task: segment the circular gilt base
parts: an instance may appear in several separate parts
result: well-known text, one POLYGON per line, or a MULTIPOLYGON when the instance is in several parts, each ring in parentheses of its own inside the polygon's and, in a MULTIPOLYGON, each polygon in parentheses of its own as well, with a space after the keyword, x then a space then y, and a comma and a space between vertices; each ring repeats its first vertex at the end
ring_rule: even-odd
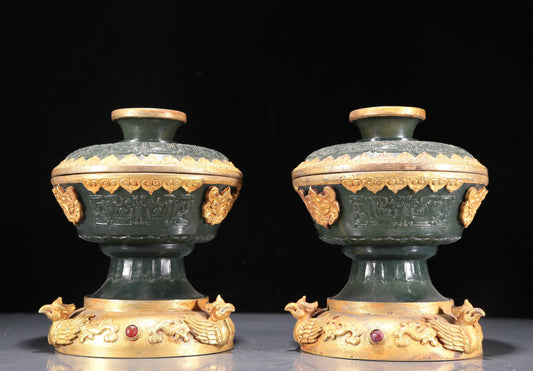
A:
POLYGON ((359 302, 328 299, 328 309, 317 309, 317 303, 307 303, 304 297, 297 302, 288 304, 286 310, 291 312, 297 320, 294 330, 294 338, 303 351, 324 356, 365 360, 408 361, 457 360, 482 356, 482 342, 483 334, 477 320, 485 314, 481 309, 475 308, 466 300, 462 306, 455 307, 452 300, 437 302, 359 302))
POLYGON ((208 354, 222 352, 233 348, 234 326, 228 315, 235 310, 232 304, 226 303, 218 296, 216 301, 209 303, 207 298, 184 300, 120 300, 100 299, 85 297, 85 307, 75 310, 74 304, 63 304, 61 298, 48 305, 41 307, 40 312, 46 314, 53 322, 48 335, 48 341, 58 352, 71 355, 100 357, 131 358, 171 357, 208 354))

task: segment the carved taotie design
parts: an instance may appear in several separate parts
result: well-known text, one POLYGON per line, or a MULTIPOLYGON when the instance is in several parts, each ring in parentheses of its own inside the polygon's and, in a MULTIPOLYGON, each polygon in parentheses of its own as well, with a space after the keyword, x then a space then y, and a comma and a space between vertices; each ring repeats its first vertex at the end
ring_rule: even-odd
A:
POLYGON ((83 210, 82 205, 78 198, 77 194, 73 186, 70 186, 65 189, 63 189, 60 185, 56 185, 52 190, 55 197, 61 208, 62 208, 67 219, 75 225, 78 223, 83 216, 83 210))
POLYGON ((363 195, 350 195, 349 200, 352 210, 352 222, 354 226, 374 226, 397 227, 420 227, 447 226, 451 217, 451 212, 450 203, 453 199, 452 195, 443 194, 437 195, 430 194, 426 195, 417 194, 408 196, 404 195, 398 195, 394 196, 386 194, 382 196, 377 195, 372 197, 368 197, 363 195))
POLYGON ((102 321, 94 321, 94 316, 85 315, 81 314, 70 318, 74 313, 76 309, 74 304, 63 304, 61 296, 59 297, 51 304, 44 305, 39 309, 39 313, 43 313, 53 322, 48 335, 48 341, 50 345, 71 345, 77 338, 80 343, 84 343, 87 340, 94 340, 96 335, 104 335, 104 341, 108 343, 115 342, 118 338, 119 327, 113 323, 113 320, 109 318, 102 321))
POLYGON ((88 204, 92 206, 87 210, 88 220, 99 226, 144 225, 176 225, 185 226, 189 224, 191 210, 193 202, 193 197, 188 194, 164 194, 160 196, 150 196, 146 194, 113 194, 109 195, 100 194, 88 196, 88 204))
POLYGON ((465 228, 469 226, 473 220, 476 213, 482 202, 485 198, 488 192, 488 190, 484 187, 478 189, 475 187, 470 187, 467 191, 465 195, 465 199, 461 205, 460 212, 459 216, 462 223, 465 228))
POLYGON ((233 195, 229 186, 225 188, 221 193, 217 186, 211 186, 206 192, 205 198, 206 198, 202 206, 202 215, 206 223, 213 225, 221 223, 225 218, 231 209, 237 198, 239 193, 233 195))
POLYGON ((306 207, 310 214, 317 224, 321 225, 327 228, 335 222, 338 218, 340 210, 339 202, 336 199, 336 194, 334 189, 329 186, 325 186, 322 193, 318 193, 313 187, 309 187, 309 190, 306 196, 304 189, 299 189, 298 192, 306 207))

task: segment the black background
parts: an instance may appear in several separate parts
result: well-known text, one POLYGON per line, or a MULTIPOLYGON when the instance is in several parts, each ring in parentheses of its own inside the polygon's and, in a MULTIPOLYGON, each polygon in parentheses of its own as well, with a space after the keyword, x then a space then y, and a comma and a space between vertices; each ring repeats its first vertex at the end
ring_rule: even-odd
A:
POLYGON ((20 3, 3 14, 4 21, 16 21, 4 29, 3 88, 9 99, 3 101, 2 249, 0 311, 34 311, 59 296, 80 306, 84 295, 95 291, 105 278, 109 262, 96 245, 78 239, 73 226, 66 219, 51 193, 50 172, 69 152, 88 145, 121 140, 121 131, 110 119, 111 110, 126 107, 156 107, 180 110, 188 114, 188 123, 179 129, 175 140, 217 149, 229 157, 244 173, 244 187, 231 213, 221 226, 216 240, 198 246, 185 260, 189 280, 197 290, 213 298, 219 293, 241 312, 276 312, 305 294, 324 307, 326 298, 337 293, 346 281, 351 261, 337 247, 320 241, 305 207, 291 187, 290 173, 310 152, 325 146, 360 139, 356 127, 347 121, 350 110, 375 105, 408 105, 426 108, 428 119, 417 127, 415 138, 455 144, 474 154, 490 171, 489 193, 471 226, 465 230, 462 241, 444 247, 428 262, 435 287, 459 304, 466 298, 492 316, 531 317, 530 303, 531 281, 531 173, 531 43, 530 8, 502 7, 500 1, 469 9, 440 2, 417 8, 378 2, 266 2, 198 1, 155 2, 115 1, 97 6, 60 2, 20 3))

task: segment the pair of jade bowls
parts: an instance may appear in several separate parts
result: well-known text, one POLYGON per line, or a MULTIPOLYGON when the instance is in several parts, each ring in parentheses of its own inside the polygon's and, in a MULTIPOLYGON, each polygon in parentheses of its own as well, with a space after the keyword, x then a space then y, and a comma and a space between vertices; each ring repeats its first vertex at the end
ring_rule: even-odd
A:
MULTIPOLYGON (((242 185, 242 172, 223 154, 209 148, 173 142, 173 137, 178 127, 186 122, 186 115, 179 111, 149 108, 127 108, 113 111, 111 116, 121 127, 124 137, 121 142, 89 146, 75 151, 52 170, 53 193, 69 221, 75 225, 80 238, 100 244, 103 252, 111 258, 109 274, 101 288, 85 299, 85 308, 77 310, 59 300, 40 309, 53 321, 48 340, 58 351, 71 354, 119 357, 142 357, 202 354, 231 349, 234 331, 229 315, 235 308, 218 297, 213 303, 193 289, 185 277, 182 258, 191 251, 194 245, 214 238, 219 224, 225 219, 237 198, 242 185), (150 344, 159 344, 166 335, 189 345, 179 350, 155 350, 139 345, 135 352, 126 349, 145 335, 150 344), (168 318, 168 312, 181 313, 175 321, 168 318), (123 337, 126 345, 116 346, 116 342, 123 337)), ((464 149, 442 143, 419 141, 411 138, 416 125, 426 117, 423 108, 388 106, 365 108, 351 112, 350 121, 356 123, 363 135, 359 141, 322 148, 314 152, 292 172, 293 184, 314 221, 320 238, 329 243, 342 245, 349 257, 376 261, 416 259, 416 254, 429 256, 436 245, 452 243, 460 238, 463 229, 469 225, 487 192, 488 170, 464 149)), ((358 288, 355 276, 337 299, 347 301, 404 302, 438 301, 444 299, 427 287, 410 297, 384 294, 376 296, 362 286, 358 288)))

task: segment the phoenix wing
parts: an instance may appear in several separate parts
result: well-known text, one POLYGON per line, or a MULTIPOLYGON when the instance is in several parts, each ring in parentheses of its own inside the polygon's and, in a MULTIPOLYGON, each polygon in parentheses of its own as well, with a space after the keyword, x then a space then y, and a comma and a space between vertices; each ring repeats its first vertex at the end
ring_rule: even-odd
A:
POLYGON ((52 345, 68 345, 72 344, 77 337, 82 328, 89 320, 91 316, 79 316, 74 318, 62 320, 55 322, 50 330, 49 337, 49 343, 52 345))
POLYGON ((185 323, 189 326, 191 332, 195 338, 195 339, 204 344, 219 345, 225 344, 228 340, 223 338, 221 327, 225 325, 225 321, 213 321, 202 319, 197 319, 191 316, 183 318, 185 323))
POLYGON ((438 339, 440 340, 444 348, 455 351, 461 352, 465 352, 468 347, 468 338, 462 326, 451 324, 445 320, 440 318, 427 318, 426 320, 429 325, 436 331, 438 339))
POLYGON ((299 343, 307 344, 316 342, 321 335, 323 330, 324 326, 333 319, 332 313, 326 312, 317 317, 306 320, 302 323, 297 331, 297 338, 299 343))

